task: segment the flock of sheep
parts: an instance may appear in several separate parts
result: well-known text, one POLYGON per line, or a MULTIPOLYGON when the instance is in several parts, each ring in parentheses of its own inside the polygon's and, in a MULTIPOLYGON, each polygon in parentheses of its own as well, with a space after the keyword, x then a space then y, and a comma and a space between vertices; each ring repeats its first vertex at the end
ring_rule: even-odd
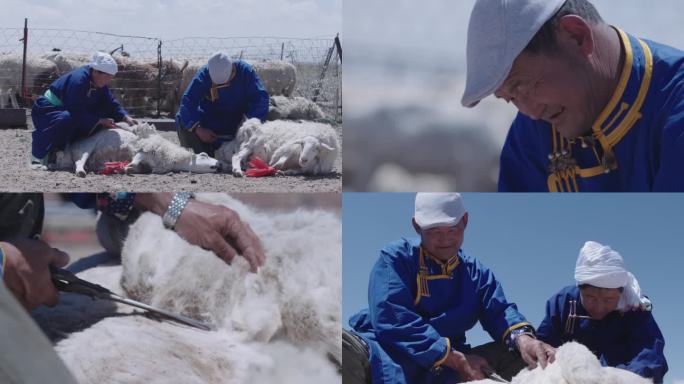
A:
MULTIPOLYGON (((340 155, 340 145, 335 129, 326 122, 326 115, 316 103, 303 97, 293 96, 297 80, 296 68, 290 63, 284 61, 252 62, 270 96, 268 122, 246 121, 234 141, 219 150, 216 160, 205 154, 194 154, 156 134, 154 127, 144 123, 133 127, 120 126, 116 129, 101 131, 90 137, 73 143, 58 154, 54 169, 74 170, 79 177, 85 177, 88 172, 100 172, 107 162, 131 162, 124 170, 128 173, 164 173, 178 171, 201 173, 218 172, 224 169, 242 177, 251 155, 256 155, 284 174, 327 174, 332 172, 335 159, 340 155)), ((114 94, 133 115, 153 114, 159 101, 160 109, 170 115, 174 114, 180 102, 180 98, 203 61, 185 61, 182 65, 171 60, 162 62, 161 74, 157 63, 145 63, 125 57, 116 57, 120 71, 109 86, 114 94), (156 87, 161 76, 161 95, 156 87)), ((67 55, 58 52, 28 58, 26 66, 26 83, 30 94, 39 95, 60 75, 88 63, 91 59, 85 55, 67 55)), ((16 82, 21 78, 22 56, 15 54, 0 55, 0 108, 16 104, 16 82)))

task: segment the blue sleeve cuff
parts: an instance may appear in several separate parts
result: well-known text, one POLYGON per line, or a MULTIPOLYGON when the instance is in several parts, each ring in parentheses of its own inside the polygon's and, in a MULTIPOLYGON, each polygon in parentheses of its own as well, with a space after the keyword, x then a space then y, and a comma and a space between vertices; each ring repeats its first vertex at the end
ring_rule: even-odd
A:
POLYGON ((135 197, 136 193, 122 192, 116 193, 106 193, 98 194, 96 203, 97 209, 108 215, 113 216, 122 221, 126 220, 134 207, 135 197))

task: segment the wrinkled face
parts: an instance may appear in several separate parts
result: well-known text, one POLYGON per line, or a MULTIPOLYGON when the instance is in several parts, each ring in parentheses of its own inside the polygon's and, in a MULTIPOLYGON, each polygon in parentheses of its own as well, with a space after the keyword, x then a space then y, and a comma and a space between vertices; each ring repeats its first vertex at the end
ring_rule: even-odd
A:
POLYGON ((316 158, 319 154, 320 150, 320 142, 316 138, 312 137, 306 137, 303 141, 303 145, 301 153, 300 152, 299 163, 300 167, 305 168, 309 167, 315 164, 316 158))
POLYGON ((202 152, 193 156, 187 170, 194 173, 211 173, 220 171, 219 161, 211 157, 207 153, 202 152))
POLYGON ((508 76, 502 85, 493 94, 497 97, 514 104, 521 113, 535 120, 543 120, 555 126, 559 133, 566 138, 570 139, 585 135, 591 132, 591 126, 598 116, 603 106, 597 106, 597 96, 591 83, 588 62, 581 57, 574 57, 561 51, 553 54, 542 53, 538 54, 522 53, 517 57, 508 76))
POLYGON ((446 226, 436 227, 424 230, 420 229, 414 222, 414 226, 421 237, 421 244, 426 251, 431 255, 443 261, 447 260, 451 257, 457 254, 462 245, 464 238, 464 231, 467 224, 467 212, 459 223, 453 226, 446 226))
POLYGON ((581 303, 591 317, 598 320, 602 319, 611 312, 617 309, 620 300, 621 292, 619 288, 600 288, 589 286, 580 289, 581 303))
POLYGON ((92 81, 94 85, 98 88, 101 88, 109 84, 112 80, 114 76, 110 74, 97 70, 93 69, 92 72, 92 81))

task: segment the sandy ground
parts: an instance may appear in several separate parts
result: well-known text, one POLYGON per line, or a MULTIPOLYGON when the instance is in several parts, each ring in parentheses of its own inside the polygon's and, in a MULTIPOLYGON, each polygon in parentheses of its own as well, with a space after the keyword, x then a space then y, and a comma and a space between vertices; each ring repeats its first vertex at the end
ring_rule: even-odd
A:
MULTIPOLYGON (((77 177, 73 172, 63 171, 46 171, 32 170, 27 166, 30 152, 32 126, 28 129, 0 129, 0 157, 6 164, 0 168, 0 190, 7 192, 87 192, 120 191, 152 192, 159 191, 230 192, 340 192, 342 187, 342 161, 341 156, 337 159, 333 173, 325 176, 287 176, 252 178, 235 178, 230 173, 208 174, 174 173, 159 175, 106 175, 89 174, 84 178, 77 177)), ((176 143, 178 139, 175 132, 160 132, 164 137, 176 143)))

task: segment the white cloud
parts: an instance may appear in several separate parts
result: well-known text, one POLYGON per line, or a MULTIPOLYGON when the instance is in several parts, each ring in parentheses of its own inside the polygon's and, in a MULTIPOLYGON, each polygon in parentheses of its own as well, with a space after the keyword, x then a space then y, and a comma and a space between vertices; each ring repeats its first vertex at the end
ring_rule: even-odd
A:
POLYGON ((312 37, 331 37, 342 29, 342 0, 146 0, 142 1, 130 0, 105 1, 77 0, 3 0, 3 11, 0 15, 0 27, 11 28, 21 28, 25 17, 29 18, 29 27, 86 30, 120 34, 159 37, 166 39, 190 36, 213 36, 224 37, 247 36, 312 37))

